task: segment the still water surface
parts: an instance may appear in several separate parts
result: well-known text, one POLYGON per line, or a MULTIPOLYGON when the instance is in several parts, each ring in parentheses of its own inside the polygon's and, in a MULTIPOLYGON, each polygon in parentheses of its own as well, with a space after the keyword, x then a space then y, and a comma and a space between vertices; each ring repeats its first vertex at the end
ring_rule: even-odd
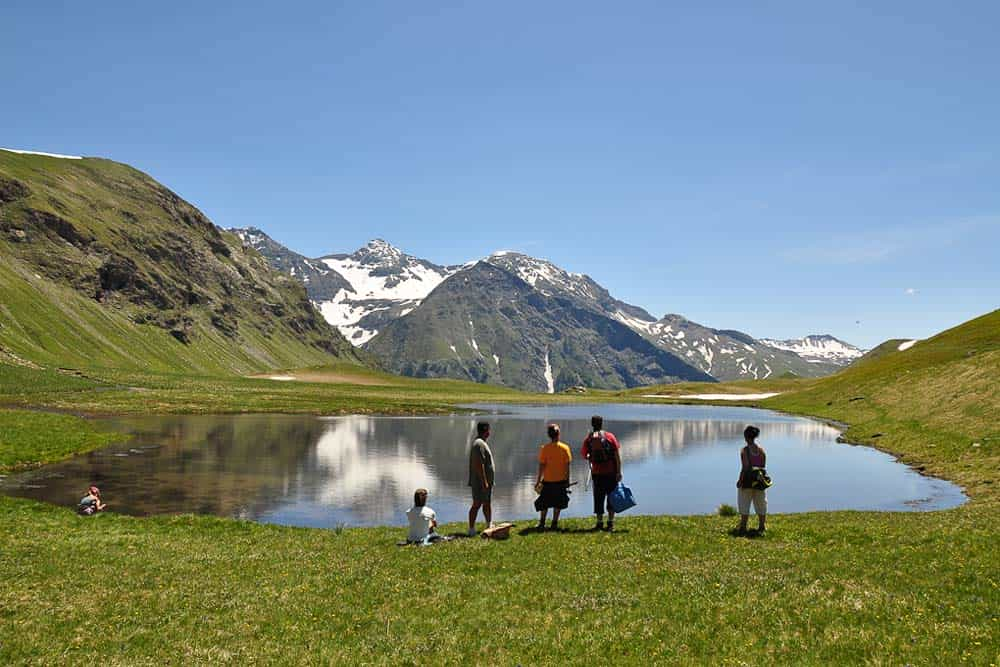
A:
POLYGON ((818 422, 755 409, 711 406, 607 405, 540 406, 478 405, 481 416, 392 417, 354 416, 324 418, 282 415, 161 416, 107 420, 113 428, 134 437, 128 442, 0 481, 1 492, 73 507, 90 483, 97 483, 114 511, 137 515, 192 512, 299 526, 402 525, 415 488, 428 487, 431 505, 444 522, 463 520, 469 504, 467 452, 479 418, 494 424, 490 442, 496 461, 495 520, 532 517, 538 446, 545 441, 545 425, 550 421, 560 422, 564 439, 574 449, 573 479, 577 481, 566 516, 588 516, 592 510, 591 494, 584 490, 586 467, 578 455, 592 413, 604 414, 606 427, 621 441, 625 481, 633 490, 639 505, 629 513, 658 514, 712 513, 722 502, 734 505, 743 427, 752 422, 760 427, 774 486, 768 491, 770 512, 853 509, 866 510, 927 510, 953 507, 966 501, 960 489, 949 482, 921 475, 878 450, 836 443, 838 430, 818 422))

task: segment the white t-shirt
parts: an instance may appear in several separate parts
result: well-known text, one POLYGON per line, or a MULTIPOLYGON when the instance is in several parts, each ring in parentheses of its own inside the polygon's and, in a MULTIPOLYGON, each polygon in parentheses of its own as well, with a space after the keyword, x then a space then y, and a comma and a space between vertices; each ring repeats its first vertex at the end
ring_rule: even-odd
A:
POLYGON ((431 525, 431 521, 436 519, 436 513, 428 506, 421 507, 413 506, 406 513, 409 523, 408 541, 420 541, 427 537, 430 531, 431 525))

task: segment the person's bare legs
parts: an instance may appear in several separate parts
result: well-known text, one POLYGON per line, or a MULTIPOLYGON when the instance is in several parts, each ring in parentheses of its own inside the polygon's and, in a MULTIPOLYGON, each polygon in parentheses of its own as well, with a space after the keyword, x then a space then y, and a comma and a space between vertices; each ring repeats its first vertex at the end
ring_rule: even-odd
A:
POLYGON ((476 520, 479 510, 482 505, 479 501, 474 501, 468 513, 469 533, 473 533, 475 530, 475 526, 476 520))
MULTIPOLYGON (((548 511, 547 508, 540 511, 540 517, 538 527, 540 529, 544 529, 548 511)), ((558 517, 558 510, 556 510, 554 521, 557 521, 558 517)))
POLYGON ((488 527, 492 527, 493 524, 492 519, 492 513, 491 502, 484 502, 482 505, 483 514, 488 527))
POLYGON ((557 508, 553 508, 553 518, 551 526, 554 530, 558 527, 558 523, 561 512, 561 509, 557 508))
POLYGON ((607 509, 608 516, 607 529, 609 531, 613 530, 613 526, 615 514, 613 510, 609 506, 607 509))

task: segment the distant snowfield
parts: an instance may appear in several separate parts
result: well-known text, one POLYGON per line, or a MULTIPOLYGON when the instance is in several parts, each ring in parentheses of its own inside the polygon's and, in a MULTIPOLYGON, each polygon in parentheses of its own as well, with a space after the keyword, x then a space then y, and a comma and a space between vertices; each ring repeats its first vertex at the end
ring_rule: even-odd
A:
POLYGON ((682 399, 734 401, 749 400, 760 400, 779 395, 780 392, 771 392, 769 393, 726 394, 697 394, 670 396, 668 395, 643 395, 643 398, 682 399))
POLYGON ((915 345, 919 340, 910 340, 902 343, 897 347, 898 351, 904 351, 909 349, 915 345))
POLYGON ((22 150, 0 147, 0 150, 19 154, 36 155, 55 158, 76 160, 83 159, 82 156, 67 155, 43 152, 22 150))
POLYGON ((293 376, 285 375, 271 375, 267 379, 275 381, 293 381, 297 379, 293 376))
POLYGON ((403 306, 400 316, 405 315, 419 305, 426 296, 449 276, 453 274, 455 270, 440 272, 413 262, 390 275, 379 275, 377 265, 363 263, 349 257, 340 259, 326 258, 320 261, 341 275, 351 284, 353 291, 340 290, 333 299, 317 304, 327 322, 339 329, 352 344, 359 347, 378 334, 378 329, 368 329, 357 325, 366 315, 382 310, 387 310, 394 306, 403 306))
POLYGON ((848 344, 827 335, 811 335, 803 338, 790 340, 760 339, 760 343, 779 349, 797 354, 810 363, 824 363, 828 362, 846 364, 864 355, 864 350, 848 344))

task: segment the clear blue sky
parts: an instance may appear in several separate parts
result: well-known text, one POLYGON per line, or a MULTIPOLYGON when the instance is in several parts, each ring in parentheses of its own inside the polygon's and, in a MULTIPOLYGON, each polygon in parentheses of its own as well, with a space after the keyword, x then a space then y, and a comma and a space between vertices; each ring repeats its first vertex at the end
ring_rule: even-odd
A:
POLYGON ((591 275, 617 295, 658 315, 674 311, 706 324, 780 338, 825 331, 866 346, 890 337, 922 337, 1000 306, 1000 4, 995 2, 767 3, 613 3, 573 2, 450 2, 257 3, 4 2, 1 46, 0 146, 108 157, 142 168, 190 200, 221 226, 258 226, 295 250, 311 255, 353 250, 372 237, 383 237, 413 254, 442 263, 460 263, 500 249, 520 250, 591 275))

